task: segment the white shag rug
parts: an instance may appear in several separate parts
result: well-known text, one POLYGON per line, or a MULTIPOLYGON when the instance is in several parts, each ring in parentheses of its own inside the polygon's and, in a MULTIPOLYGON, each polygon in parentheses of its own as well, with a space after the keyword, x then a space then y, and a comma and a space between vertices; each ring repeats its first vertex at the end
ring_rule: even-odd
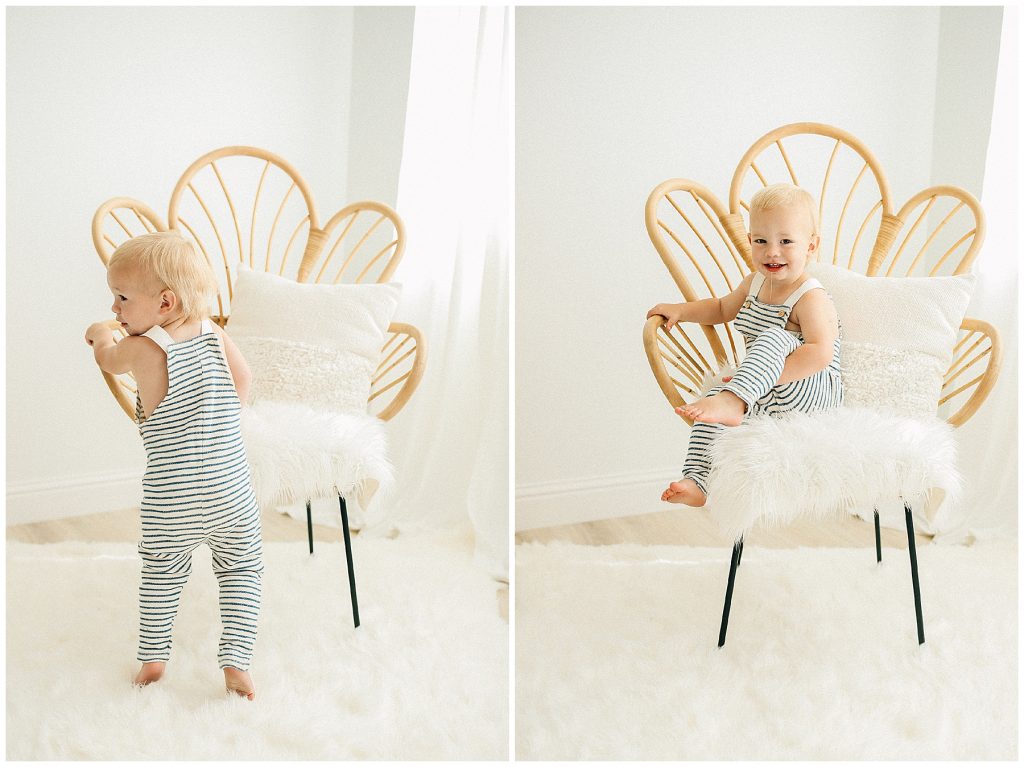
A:
POLYGON ((380 760, 503 759, 508 755, 508 625, 498 616, 494 581, 473 566, 471 541, 433 534, 353 540, 361 626, 353 628, 343 545, 320 543, 311 558, 304 542, 265 544, 264 597, 252 674, 258 696, 251 702, 225 693, 215 654, 220 627, 215 583, 206 546, 197 550, 175 628, 172 657, 163 681, 145 688, 133 688, 139 564, 134 545, 69 543, 43 545, 7 544, 7 759, 14 760, 380 760))
POLYGON ((747 545, 737 575, 726 644, 719 650, 717 642, 729 568, 730 549, 626 545, 522 544, 516 548, 516 758, 555 760, 859 760, 1016 759, 1018 739, 1017 680, 1017 549, 1015 541, 962 547, 923 546, 918 549, 926 643, 918 646, 909 560, 906 550, 884 548, 882 565, 876 565, 874 548, 770 550, 747 545))

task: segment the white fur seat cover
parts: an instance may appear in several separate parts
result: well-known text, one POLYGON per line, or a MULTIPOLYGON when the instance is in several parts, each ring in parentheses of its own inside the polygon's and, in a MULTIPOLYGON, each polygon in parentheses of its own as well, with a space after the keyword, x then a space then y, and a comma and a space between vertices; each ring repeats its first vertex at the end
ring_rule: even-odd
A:
POLYGON ((951 426, 935 417, 911 418, 864 408, 844 407, 810 414, 793 413, 780 417, 754 416, 737 427, 726 428, 711 445, 712 467, 708 481, 708 509, 722 530, 735 539, 749 532, 758 523, 768 527, 785 524, 805 514, 820 517, 876 506, 902 497, 912 508, 924 502, 931 488, 944 490, 947 503, 955 503, 961 485, 956 466, 956 448, 951 426))
POLYGON ((246 407, 242 414, 242 433, 245 443, 255 492, 263 509, 271 508, 339 494, 346 497, 355 496, 363 510, 368 510, 371 499, 388 491, 393 481, 393 468, 387 457, 384 423, 370 414, 319 411, 298 403, 261 400, 246 407))

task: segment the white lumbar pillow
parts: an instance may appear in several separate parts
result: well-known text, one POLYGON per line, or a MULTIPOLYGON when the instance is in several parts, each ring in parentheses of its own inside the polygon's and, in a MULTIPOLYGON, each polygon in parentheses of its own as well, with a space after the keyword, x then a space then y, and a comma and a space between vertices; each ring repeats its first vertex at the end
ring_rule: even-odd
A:
POLYGON ((365 412, 373 373, 380 359, 381 349, 399 300, 400 286, 394 283, 321 285, 297 283, 289 279, 252 270, 240 264, 235 285, 228 331, 249 363, 253 376, 251 401, 299 402, 337 412, 365 412))
POLYGON ((830 264, 811 263, 806 271, 821 282, 831 296, 842 324, 843 334, 841 357, 845 405, 893 410, 905 415, 927 416, 936 414, 943 378, 951 363, 953 350, 976 278, 972 274, 949 277, 901 278, 867 277, 830 264))
POLYGON ((867 277, 834 265, 810 262, 805 271, 819 280, 832 297, 842 323, 844 341, 872 344, 898 350, 923 353, 935 357, 947 369, 952 357, 952 350, 976 280, 973 274, 943 277, 867 277))

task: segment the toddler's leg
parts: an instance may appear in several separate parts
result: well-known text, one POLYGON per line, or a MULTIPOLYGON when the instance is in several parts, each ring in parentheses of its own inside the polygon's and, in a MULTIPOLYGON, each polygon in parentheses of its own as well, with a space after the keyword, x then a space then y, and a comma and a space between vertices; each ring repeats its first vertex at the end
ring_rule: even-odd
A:
POLYGON ((695 421, 735 426, 740 424, 745 413, 777 384, 788 356, 799 346, 799 341, 791 334, 780 328, 773 328, 764 332, 751 344, 731 380, 715 393, 710 394, 681 409, 682 413, 695 421))
POLYGON ((709 447, 711 443, 725 427, 717 423, 695 422, 692 427, 687 453, 682 472, 682 480, 670 483, 661 500, 693 506, 703 506, 706 500, 707 481, 711 466, 709 447))
POLYGON ((263 571, 261 529, 259 516, 257 512, 248 516, 233 529, 218 531, 210 536, 209 543, 212 551, 213 570, 218 581, 222 631, 218 652, 218 662, 222 669, 230 667, 244 672, 249 669, 255 640, 261 600, 261 575, 263 571))
POLYGON ((762 398, 777 385, 788 356, 799 347, 800 343, 795 336, 780 328, 772 328, 759 335, 747 350, 746 355, 739 365, 731 380, 721 388, 733 393, 743 401, 747 410, 758 400, 762 398))
POLYGON ((785 358, 801 345, 796 337, 780 328, 771 328, 756 338, 749 348, 729 382, 677 411, 695 422, 721 424, 725 426, 738 426, 742 423, 744 414, 750 413, 755 403, 764 396, 776 385, 785 365, 785 358))
POLYGON ((789 412, 811 412, 838 407, 842 404, 843 395, 841 377, 830 370, 826 369, 808 377, 775 387, 756 404, 755 410, 771 415, 789 412))
POLYGON ((163 551, 156 544, 144 542, 139 544, 139 552, 142 558, 142 575, 139 592, 140 622, 138 660, 144 663, 169 661, 172 627, 178 609, 181 591, 191 573, 191 549, 163 551))

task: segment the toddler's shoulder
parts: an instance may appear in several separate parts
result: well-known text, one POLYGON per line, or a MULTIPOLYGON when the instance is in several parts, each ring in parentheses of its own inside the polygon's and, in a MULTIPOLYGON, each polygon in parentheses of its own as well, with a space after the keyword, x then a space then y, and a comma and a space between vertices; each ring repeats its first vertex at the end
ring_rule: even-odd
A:
POLYGON ((117 343, 117 354, 121 366, 132 372, 137 376, 145 377, 150 374, 155 374, 162 370, 166 370, 167 364, 166 352, 155 340, 143 335, 127 336, 117 343))
POLYGON ((145 335, 134 335, 127 336, 118 342, 118 348, 123 352, 136 357, 165 357, 166 355, 163 349, 157 341, 145 335))
POLYGON ((825 288, 815 279, 814 284, 810 286, 796 302, 793 306, 792 316, 795 322, 807 321, 813 318, 826 321, 833 324, 838 322, 838 314, 832 298, 825 288))
POLYGON ((794 307, 798 306, 807 307, 818 307, 833 306, 832 298, 823 285, 812 277, 803 285, 803 292, 798 299, 794 307))

